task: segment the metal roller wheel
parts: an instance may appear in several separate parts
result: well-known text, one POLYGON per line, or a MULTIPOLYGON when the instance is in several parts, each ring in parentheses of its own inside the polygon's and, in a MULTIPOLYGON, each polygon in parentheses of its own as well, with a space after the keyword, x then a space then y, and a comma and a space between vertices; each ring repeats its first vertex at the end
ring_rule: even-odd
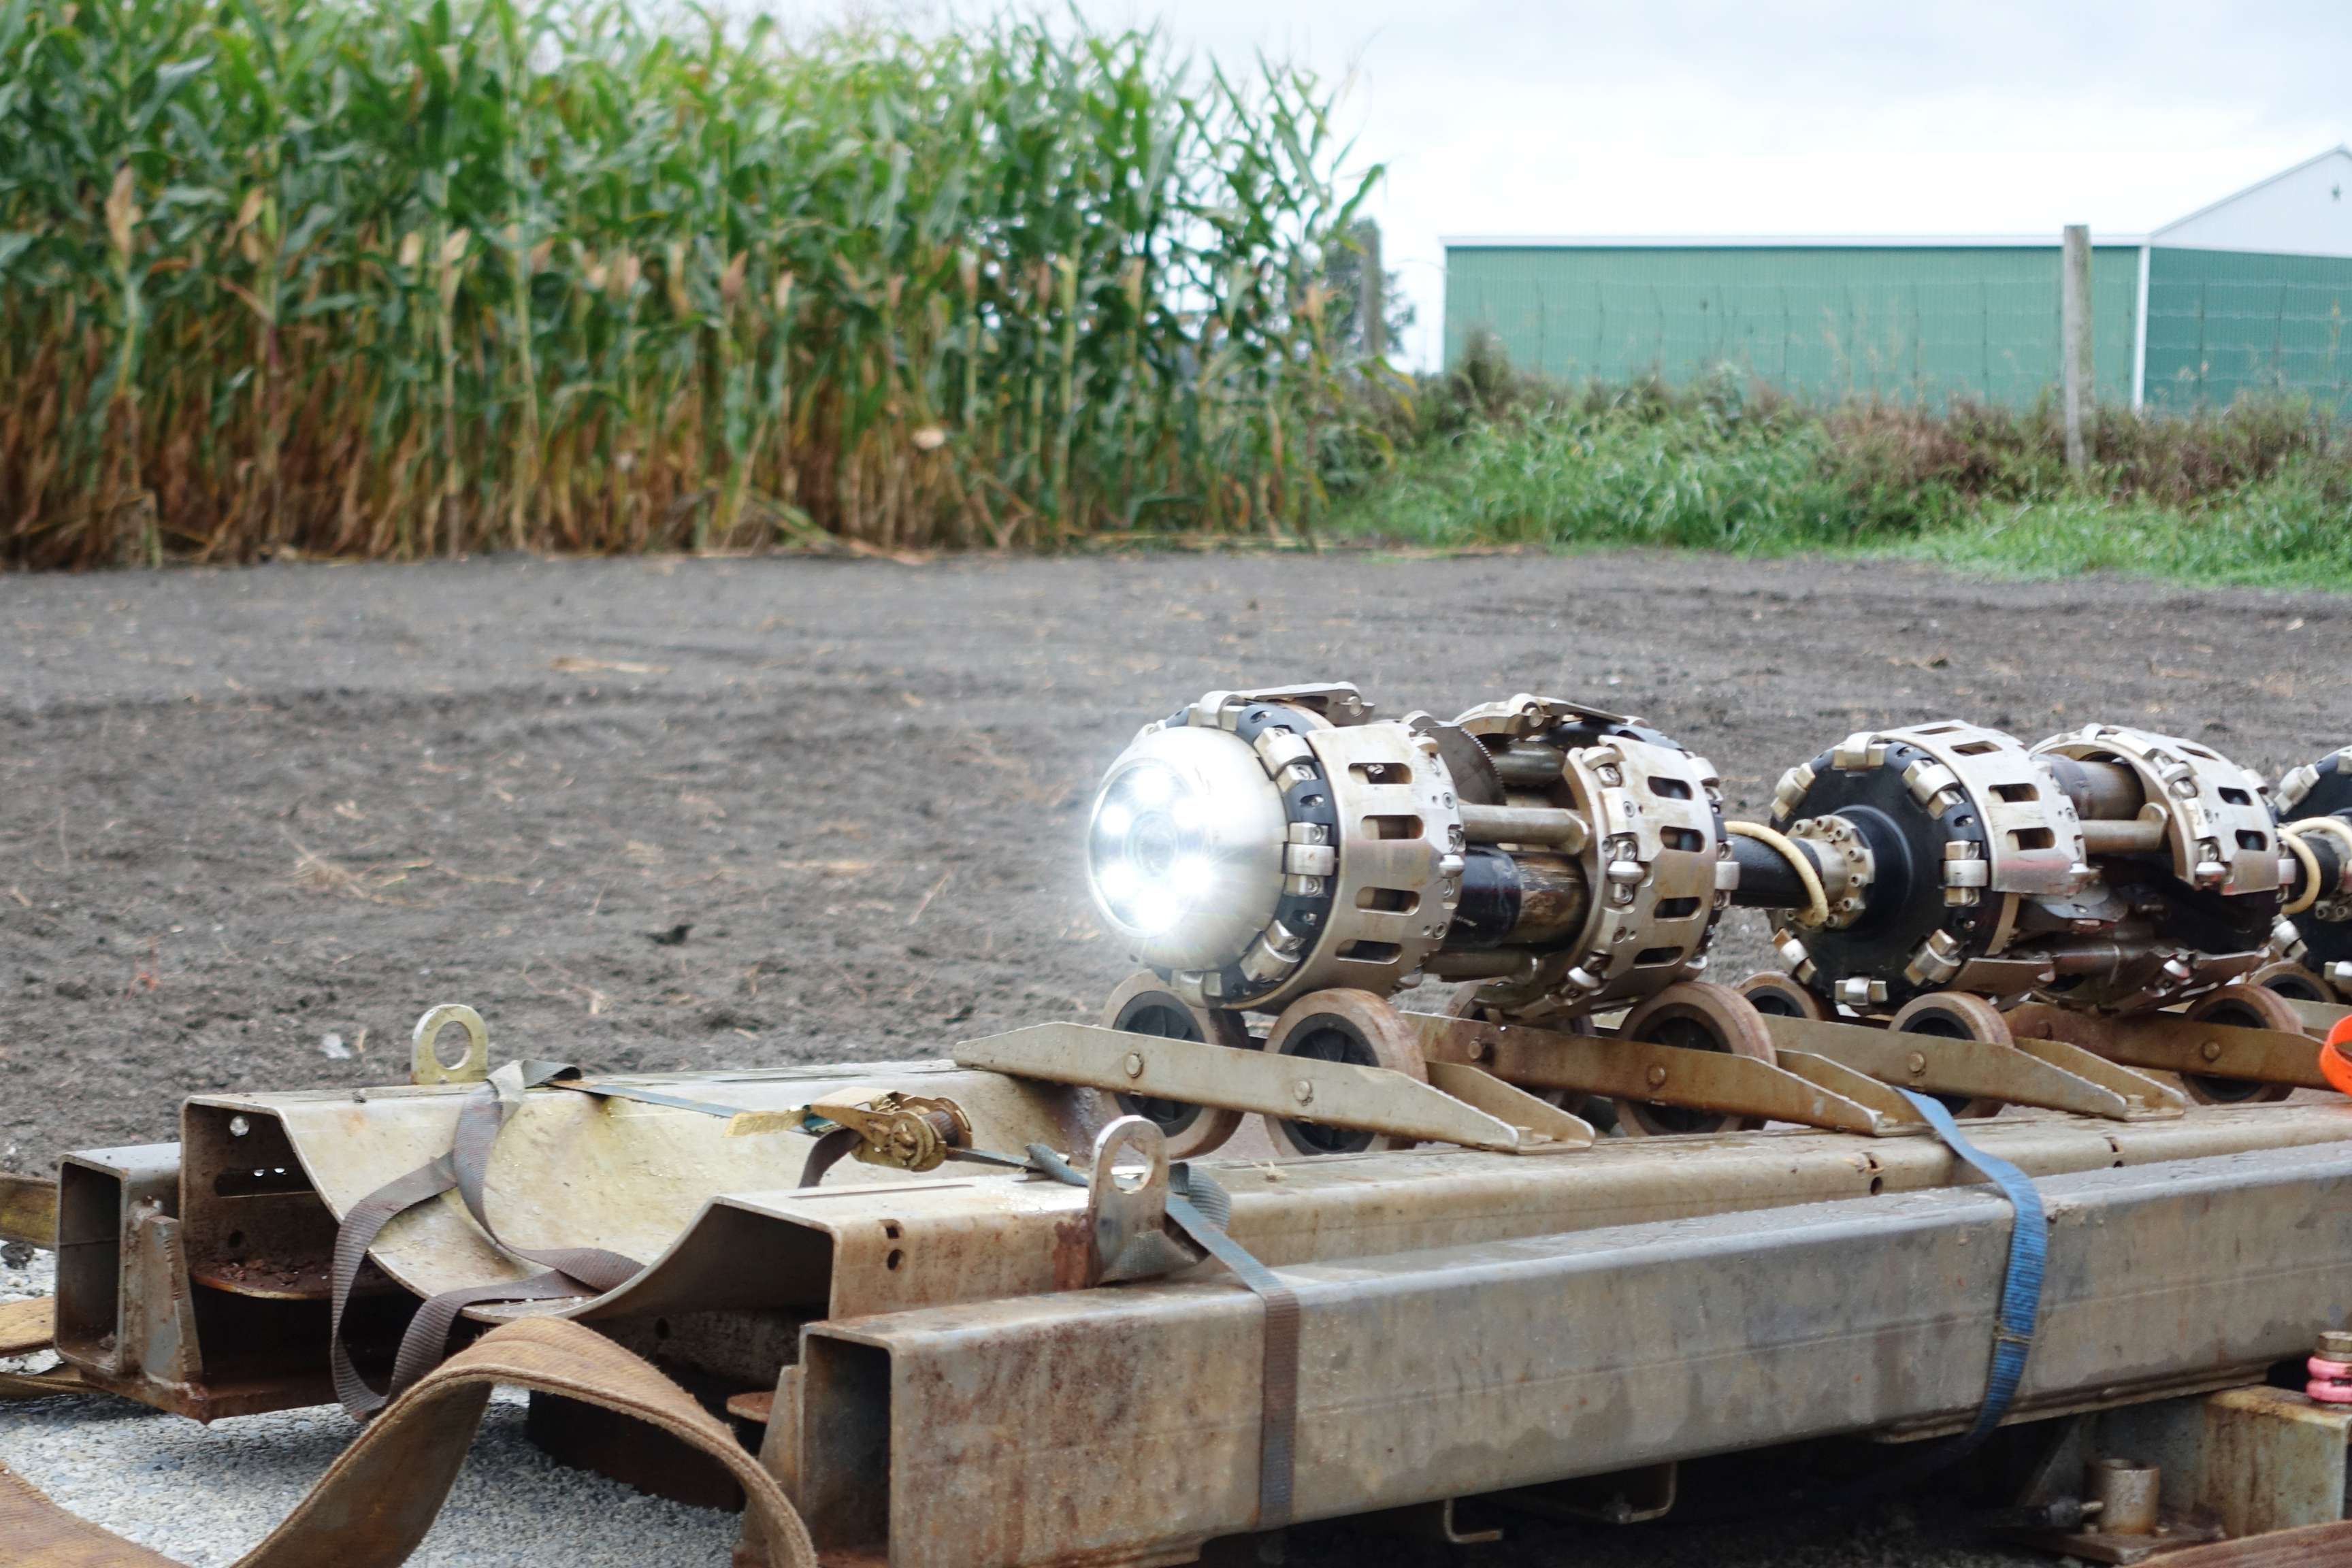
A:
MULTIPOLYGON (((1158 975, 1146 970, 1129 977, 1112 992, 1100 1015, 1105 1026, 1159 1037, 1205 1041, 1234 1048, 1254 1049, 1258 1046, 1237 1014, 1192 1006, 1170 990, 1158 975)), ((1122 1112, 1146 1118, 1160 1129, 1169 1160, 1202 1157, 1224 1144, 1241 1125, 1245 1113, 1234 1110, 1205 1107, 1161 1098, 1119 1093, 1114 1096, 1122 1112)))
MULTIPOLYGON (((1583 1119, 1603 1135, 1618 1131, 1614 1103, 1604 1097, 1580 1094, 1566 1089, 1517 1084, 1520 1090, 1583 1119)), ((1465 989, 1447 1008, 1447 1016, 1486 1023, 1507 1024, 1510 1021, 1479 1002, 1475 989, 1465 989)), ((1554 1033, 1590 1037, 1599 1033, 1589 1014, 1580 1014, 1567 1019, 1549 1020, 1535 1026, 1554 1033)))
MULTIPOLYGON (((1626 1039, 1691 1049, 1726 1052, 1773 1064, 1778 1057, 1757 1005, 1738 991, 1715 983, 1686 981, 1670 985, 1628 1012, 1617 1034, 1626 1039)), ((1613 1100, 1621 1131, 1630 1136, 1656 1136, 1759 1130, 1764 1120, 1620 1098, 1613 1100)))
MULTIPOLYGON (((2300 1037, 2305 1034, 2300 1017, 2286 1005, 2283 993, 2268 984, 2242 982, 2231 984, 2197 1000, 2185 1010, 2187 1018, 2229 1026, 2269 1030, 2300 1037)), ((2294 1092, 2293 1087, 2183 1072, 2179 1077, 2191 1100, 2202 1104, 2258 1104, 2284 1100, 2294 1092)))
POLYGON ((2294 1001, 2313 1002, 2327 1005, 2339 1005, 2335 991, 2318 973, 2301 964, 2283 960, 2264 965, 2246 975, 2243 984, 2261 987, 2294 1001))
POLYGON ((1820 997, 1788 973, 1766 971, 1754 974, 1740 982, 1736 989, 1763 1014, 1820 1022, 1832 1020, 1831 1009, 1820 997))
MULTIPOLYGON (((1891 1032, 1918 1034, 1937 1037, 1971 1040, 2014 1047, 2014 1037, 2004 1016, 1990 1002, 1969 993, 1937 992, 1916 997, 1895 1013, 1887 1026, 1891 1032)), ((1997 1098, 1952 1095, 1931 1095, 1957 1118, 1984 1118, 1997 1115, 2008 1103, 1997 1098)))
MULTIPOLYGON (((1416 1035, 1387 1001, 1367 991, 1335 987, 1307 994, 1291 1004, 1277 1017, 1267 1037, 1265 1048, 1276 1054, 1389 1068, 1425 1082, 1428 1073, 1416 1035)), ((1410 1148, 1415 1140, 1269 1115, 1261 1118, 1276 1146, 1305 1154, 1347 1153, 1410 1148)))

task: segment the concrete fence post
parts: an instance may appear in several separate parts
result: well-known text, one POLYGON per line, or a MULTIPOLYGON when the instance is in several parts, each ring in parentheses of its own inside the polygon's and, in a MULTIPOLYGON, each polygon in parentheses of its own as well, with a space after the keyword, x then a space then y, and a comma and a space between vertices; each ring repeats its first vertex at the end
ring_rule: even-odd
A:
POLYGON ((2072 224, 2064 228, 2062 262, 2061 320, 2062 392, 2066 463, 2072 473, 2086 472, 2089 463, 2086 426, 2094 399, 2091 302, 2092 260, 2088 226, 2072 224))
POLYGON ((1375 220, 1366 219, 1358 225, 1360 281, 1358 293, 1359 337, 1366 358, 1379 361, 1386 356, 1385 277, 1381 229, 1375 220))

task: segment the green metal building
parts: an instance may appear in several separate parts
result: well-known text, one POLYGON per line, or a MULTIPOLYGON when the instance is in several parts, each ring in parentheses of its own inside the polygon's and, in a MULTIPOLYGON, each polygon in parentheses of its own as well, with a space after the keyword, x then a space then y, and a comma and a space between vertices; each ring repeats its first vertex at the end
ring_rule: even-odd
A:
MULTIPOLYGON (((1478 333, 1493 333, 1515 366, 1557 378, 1620 380, 1654 372, 1682 382, 1727 365, 1806 398, 2026 404, 2055 385, 2059 375, 2060 237, 1469 237, 1446 240, 1445 360, 1454 364, 1478 333)), ((2144 236, 2094 237, 2092 303, 2095 376, 2101 399, 2171 411, 2224 405, 2246 393, 2299 392, 2352 414, 2352 346, 2343 333, 2352 300, 2352 150, 2337 148, 2144 236)))

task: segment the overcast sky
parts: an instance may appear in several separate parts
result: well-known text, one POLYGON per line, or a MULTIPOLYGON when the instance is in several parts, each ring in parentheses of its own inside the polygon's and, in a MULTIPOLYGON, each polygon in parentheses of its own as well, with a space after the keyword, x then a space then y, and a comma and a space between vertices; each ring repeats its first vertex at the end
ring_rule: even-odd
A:
POLYGON ((1101 24, 1160 23, 1181 47, 1245 60, 1257 49, 1314 66, 1337 86, 1361 158, 1389 168, 1373 208, 1421 319, 1404 346, 1418 363, 1434 355, 1441 310, 1442 236, 1472 234, 2050 233, 2074 220, 2111 233, 2145 231, 2352 137, 2352 0, 1814 0, 1809 4, 1694 0, 1487 0, 1471 5, 1389 0, 1079 0, 1080 10, 1101 24))

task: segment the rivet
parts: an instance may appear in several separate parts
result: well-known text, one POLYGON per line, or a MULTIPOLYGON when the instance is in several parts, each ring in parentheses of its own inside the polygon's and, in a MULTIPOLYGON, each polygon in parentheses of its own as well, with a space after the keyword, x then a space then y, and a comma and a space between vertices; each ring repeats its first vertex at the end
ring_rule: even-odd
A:
POLYGON ((1663 1087, 1668 1078, 1667 1070, 1664 1066, 1653 1066, 1648 1068, 1645 1077, 1649 1086, 1654 1089, 1663 1087))
POLYGON ((1131 1079, 1139 1078, 1143 1073, 1145 1063, 1139 1053, 1130 1052, 1126 1055, 1123 1064, 1127 1075, 1131 1079))
POLYGON ((1310 1081, 1304 1079, 1294 1080, 1292 1087, 1292 1094, 1295 1100, 1302 1106, 1311 1103, 1314 1097, 1314 1087, 1310 1081))
POLYGON ((2217 1060, 2222 1053, 2221 1042, 2208 1039, 2200 1046, 2200 1053, 2202 1059, 2210 1063, 2217 1060))
POLYGON ((1927 1068, 1927 1061, 1922 1053, 1913 1052, 1906 1058, 1906 1070, 1914 1076, 1923 1075, 1927 1068))

